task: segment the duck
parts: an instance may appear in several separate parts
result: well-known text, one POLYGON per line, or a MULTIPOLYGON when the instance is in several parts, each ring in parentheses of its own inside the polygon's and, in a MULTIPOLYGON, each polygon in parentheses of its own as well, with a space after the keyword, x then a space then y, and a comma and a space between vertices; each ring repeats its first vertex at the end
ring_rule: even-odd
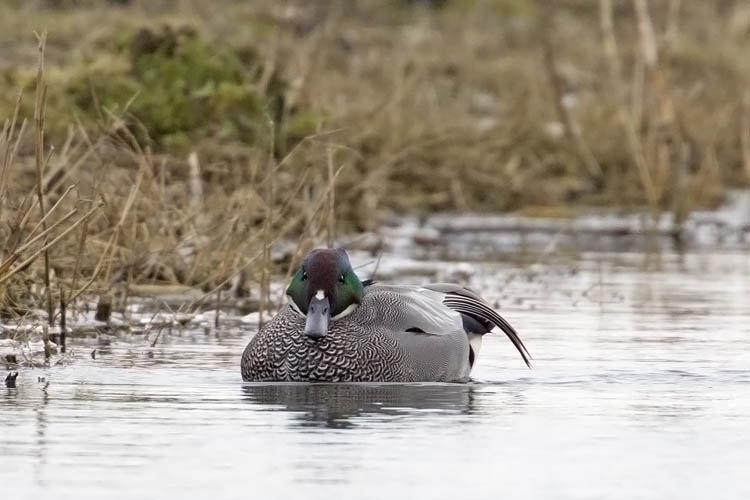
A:
POLYGON ((245 382, 467 382, 477 360, 484 335, 497 328, 507 336, 527 366, 531 369, 531 356, 515 329, 477 293, 467 287, 450 283, 435 283, 420 285, 392 285, 359 279, 344 248, 320 248, 310 251, 292 277, 286 291, 287 300, 274 317, 263 325, 247 344, 241 357, 241 376, 245 382))

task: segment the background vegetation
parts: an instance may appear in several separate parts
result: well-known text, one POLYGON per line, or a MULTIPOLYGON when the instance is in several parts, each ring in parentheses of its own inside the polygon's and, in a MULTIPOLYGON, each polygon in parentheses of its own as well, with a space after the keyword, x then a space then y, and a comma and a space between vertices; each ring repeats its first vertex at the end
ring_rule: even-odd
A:
POLYGON ((0 137, 0 244, 3 248, 0 276, 6 311, 65 302, 94 289, 103 293, 149 283, 181 284, 210 292, 227 287, 241 296, 256 285, 267 292, 270 273, 296 261, 306 248, 344 231, 374 231, 390 214, 442 211, 520 211, 527 214, 564 216, 591 205, 633 210, 670 211, 680 221, 693 207, 715 207, 729 187, 748 185, 750 170, 750 6, 741 1, 560 0, 334 1, 64 0, 9 0, 0 4, 0 124, 8 119, 0 137), (273 244, 286 238, 300 242, 276 259, 273 244), (47 29, 43 71, 39 71, 39 39, 47 29))

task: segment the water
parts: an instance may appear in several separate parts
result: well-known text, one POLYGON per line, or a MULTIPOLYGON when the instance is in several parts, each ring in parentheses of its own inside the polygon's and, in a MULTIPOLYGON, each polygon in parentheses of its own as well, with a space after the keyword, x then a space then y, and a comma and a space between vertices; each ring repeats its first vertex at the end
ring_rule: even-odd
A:
MULTIPOLYGON (((746 480, 750 453, 750 261, 743 250, 724 249, 655 258, 636 253, 587 253, 517 268, 513 263, 476 261, 459 268, 470 284, 501 304, 503 313, 520 332, 534 358, 534 370, 527 370, 504 335, 493 335, 486 340, 471 384, 349 385, 242 384, 237 364, 251 328, 227 316, 223 330, 206 332, 194 324, 183 331, 164 332, 154 349, 143 336, 121 334, 73 340, 73 360, 52 368, 22 369, 16 390, 0 389, 0 490, 5 498, 299 498, 312 499, 351 498, 657 499, 750 498, 750 481, 746 480)), ((402 280, 416 282, 425 279, 411 274, 402 280)), ((450 270, 452 266, 438 262, 437 269, 450 270)))

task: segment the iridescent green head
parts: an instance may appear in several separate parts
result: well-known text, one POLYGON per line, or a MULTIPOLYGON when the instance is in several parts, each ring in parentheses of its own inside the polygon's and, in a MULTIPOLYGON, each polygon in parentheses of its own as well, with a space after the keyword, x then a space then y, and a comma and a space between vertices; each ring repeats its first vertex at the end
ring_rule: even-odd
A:
POLYGON ((364 293, 364 286, 352 269, 347 253, 342 249, 317 249, 310 252, 292 279, 287 291, 291 306, 298 312, 306 317, 305 334, 314 339, 322 338, 327 334, 330 321, 339 319, 352 312, 361 301, 364 293))

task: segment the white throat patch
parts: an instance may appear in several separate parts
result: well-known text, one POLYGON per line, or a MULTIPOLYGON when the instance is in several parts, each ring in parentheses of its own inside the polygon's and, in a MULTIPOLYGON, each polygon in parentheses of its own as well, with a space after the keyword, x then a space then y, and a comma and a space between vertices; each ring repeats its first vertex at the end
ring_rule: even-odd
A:
POLYGON ((295 300, 289 299, 288 302, 292 310, 301 316, 305 316, 294 301, 295 300))
POLYGON ((337 315, 332 317, 331 319, 333 320, 337 320, 342 318, 350 314, 357 308, 358 304, 357 303, 353 303, 350 305, 340 313, 337 315))

